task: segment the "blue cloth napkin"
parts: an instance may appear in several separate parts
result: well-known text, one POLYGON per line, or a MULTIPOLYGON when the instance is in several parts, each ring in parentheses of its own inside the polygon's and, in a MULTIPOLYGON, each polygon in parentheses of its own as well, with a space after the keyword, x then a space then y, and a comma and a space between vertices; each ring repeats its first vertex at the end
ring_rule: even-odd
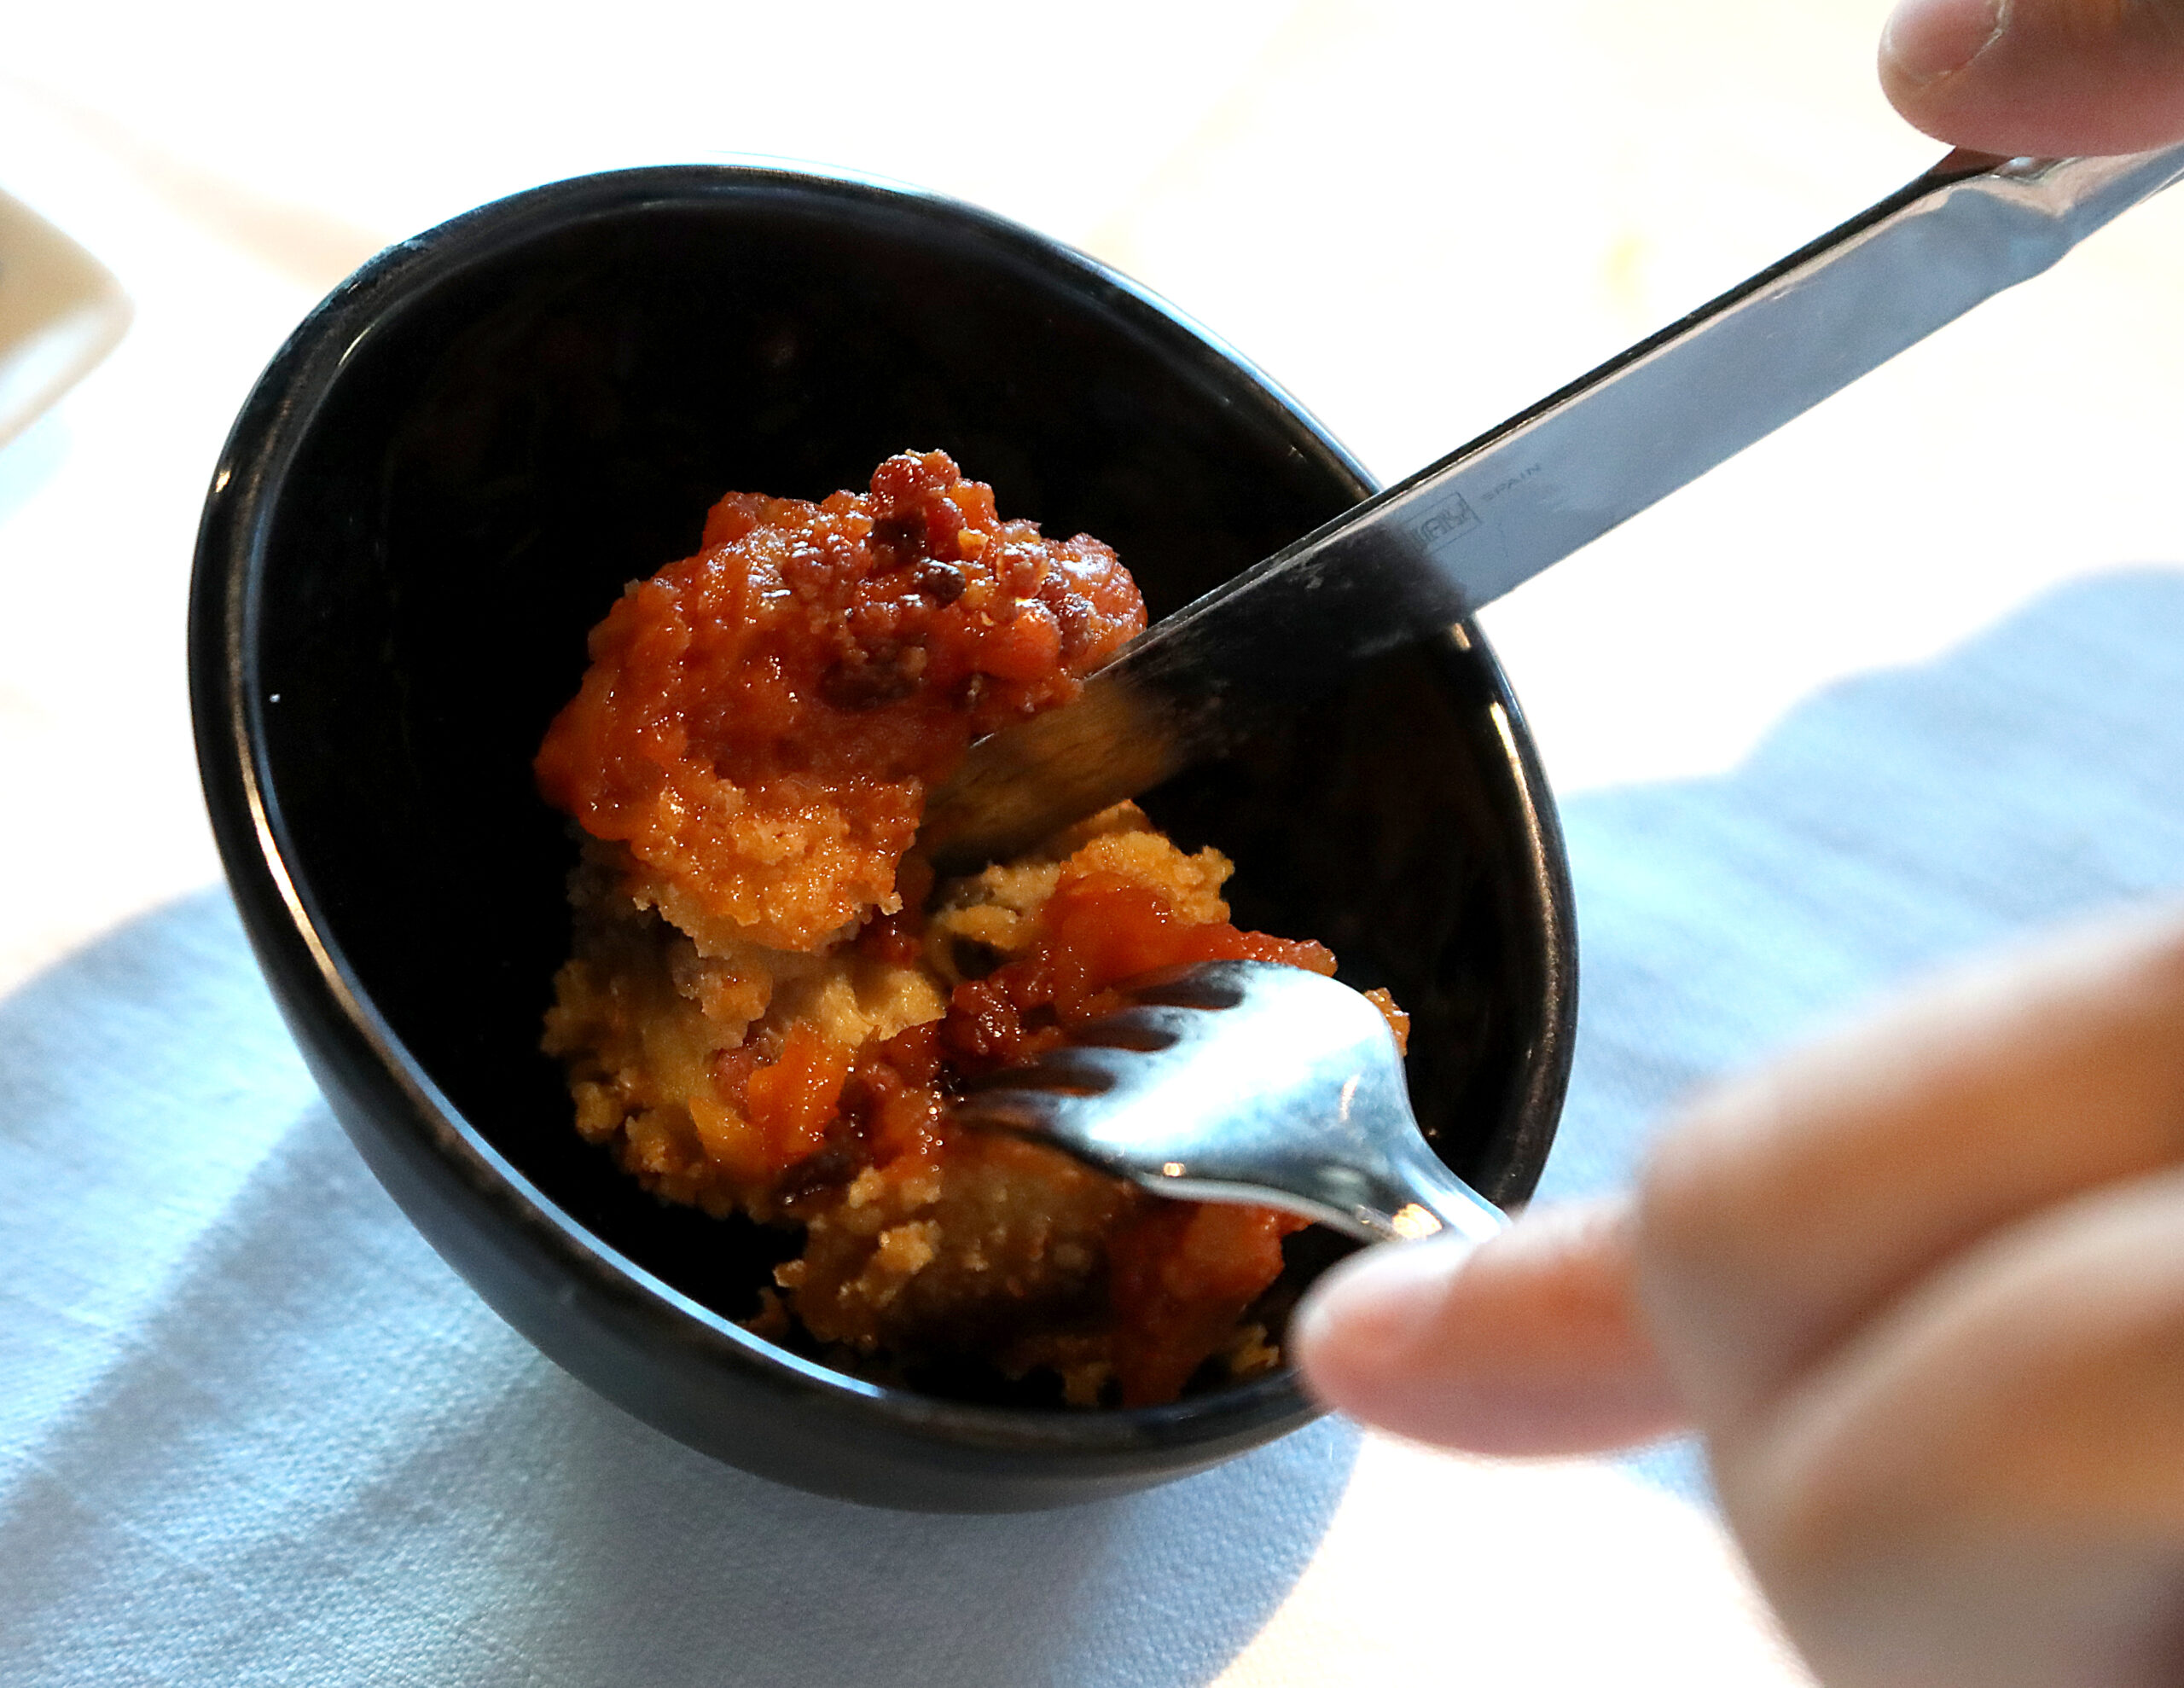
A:
POLYGON ((1578 1055, 1563 1125, 1539 1197, 1583 1195, 1624 1184, 1658 1109, 1695 1083, 1813 1031, 1908 977, 2088 910, 2184 889, 2184 571, 2150 568, 2101 576, 2061 589, 1931 664, 1856 678, 1809 699, 1782 722, 1745 765, 1723 779, 1589 793, 1561 806, 1579 908, 1582 1008, 1578 1055))
MULTIPOLYGON (((710 1465, 590 1396, 499 1324, 409 1231, 331 1124, 265 998, 224 894, 206 891, 115 931, 0 1001, 0 1679, 10 1685, 335 1683, 1093 1685, 1159 1688, 1209 1680, 1259 1628, 1304 1567, 1342 1496, 1356 1432, 1329 1421, 1212 1473, 1147 1494, 1058 1514, 999 1519, 912 1517, 818 1500, 710 1465)), ((1583 945, 1584 1008, 1570 1109, 1542 1196, 1591 1192, 1625 1180, 1660 1106, 1694 1081, 1760 1053, 1914 969, 2076 910, 2184 882, 2184 572, 2150 569, 2068 588, 1934 664, 1844 684, 1804 705, 1729 778, 1589 795, 1565 805, 1583 945)), ((1665 1483, 1689 1485, 1693 1465, 1673 1453, 1641 1468, 1665 1483)))
MULTIPOLYGON (((1864 676, 1828 689, 1798 707, 1727 778, 1589 793, 1562 806, 1578 907, 1581 1009, 1578 1052, 1562 1127, 1537 1195, 1543 1201, 1623 1186, 1662 1109, 1698 1083, 1815 1030, 1908 977, 2082 912, 2184 887, 2184 572, 2148 568, 2097 577, 2059 589, 1933 664, 1864 676)), ((1693 1449, 1676 1444, 1627 1462, 1646 1478, 1696 1499, 1709 1491, 1693 1449)))

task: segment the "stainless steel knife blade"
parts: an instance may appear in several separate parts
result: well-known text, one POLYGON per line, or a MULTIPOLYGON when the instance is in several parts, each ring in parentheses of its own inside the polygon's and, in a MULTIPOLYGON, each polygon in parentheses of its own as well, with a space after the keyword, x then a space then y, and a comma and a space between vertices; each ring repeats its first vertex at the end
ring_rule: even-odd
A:
POLYGON ((2045 270, 2088 235, 2184 174, 2184 146, 2113 159, 2010 160, 1955 152, 1902 190, 1412 477, 1352 509, 1150 629, 1090 679, 1077 701, 985 739, 929 803, 919 842, 941 872, 962 872, 1030 846, 1065 824, 1141 791, 1321 697, 1361 659, 1449 626, 1672 492, 1994 294, 2045 270))

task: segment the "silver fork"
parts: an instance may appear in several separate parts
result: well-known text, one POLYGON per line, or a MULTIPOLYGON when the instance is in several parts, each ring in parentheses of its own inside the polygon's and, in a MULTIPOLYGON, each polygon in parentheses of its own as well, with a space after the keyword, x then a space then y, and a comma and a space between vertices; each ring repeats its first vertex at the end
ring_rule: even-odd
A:
POLYGON ((1028 1134, 1060 1148, 1107 1174, 1175 1198, 1271 1206, 1297 1213, 1369 1242, 1453 1233, 1478 1241, 1504 1226, 1505 1217, 1434 1156, 1414 1121, 1394 1038, 1380 1011, 1350 987, 1297 968, 1262 962, 1221 960, 1147 976, 1127 987, 1128 1007, 1075 1031, 1072 1041, 1028 1066, 1001 1071, 974 1086, 956 1113, 964 1123, 1028 1134))

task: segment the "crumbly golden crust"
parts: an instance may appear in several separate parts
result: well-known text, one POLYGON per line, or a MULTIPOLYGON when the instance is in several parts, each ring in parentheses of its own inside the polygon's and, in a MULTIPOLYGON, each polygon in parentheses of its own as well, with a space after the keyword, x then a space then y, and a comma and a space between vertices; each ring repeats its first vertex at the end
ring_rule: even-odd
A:
POLYGON ((631 589, 592 637, 593 667, 540 751, 540 785, 588 833, 571 887, 576 937, 547 1017, 543 1047, 566 1064, 578 1130, 663 1199, 804 1228, 803 1250, 781 1267, 753 1328, 781 1337, 796 1327, 856 1365, 975 1355, 1014 1375, 1048 1368, 1074 1403, 1169 1400, 1210 1357, 1236 1374, 1274 1364, 1276 1354, 1245 1312, 1281 1270, 1281 1238, 1298 1222, 1263 1209, 1200 1207, 1152 1198, 1035 1144, 955 1127, 949 1099, 967 1077, 1031 1059, 1112 1004, 1115 982, 1159 965, 1243 954, 1331 972, 1324 948, 1236 931, 1221 893, 1231 866, 1216 850, 1185 853, 1124 803, 1011 861, 938 887, 908 849, 929 781, 944 777, 976 730, 1068 696, 1080 674, 1142 623, 1141 603, 1110 551, 1083 537, 1056 545, 993 513, 990 493, 931 453, 883 464, 868 499, 841 494, 819 506, 731 494, 708 521, 706 551, 631 589))

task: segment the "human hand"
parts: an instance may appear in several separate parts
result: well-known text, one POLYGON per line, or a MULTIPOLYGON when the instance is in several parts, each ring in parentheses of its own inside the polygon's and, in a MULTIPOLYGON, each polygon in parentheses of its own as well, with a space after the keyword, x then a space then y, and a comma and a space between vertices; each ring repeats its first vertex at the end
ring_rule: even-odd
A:
POLYGON ((1914 126, 1950 143, 2006 156, 2106 155, 2136 151, 2184 139, 2184 0, 1902 0, 1884 32, 1879 56, 1881 82, 1891 102, 1914 126))
POLYGON ((1324 1401, 1404 1435, 1482 1452, 1535 1453, 1604 1448, 1689 1425, 1705 1435, 1723 1511, 1791 1635, 1833 1688, 1950 1685, 2132 1687, 2184 1681, 2184 918, 2174 914, 2077 935, 1940 987, 1887 1018, 1774 1066, 1703 1101, 1661 1140, 1634 1200, 1531 1215, 1472 1253, 1434 1242, 1368 1250, 1324 1282, 1292 1325, 1292 1351, 1324 1401))

